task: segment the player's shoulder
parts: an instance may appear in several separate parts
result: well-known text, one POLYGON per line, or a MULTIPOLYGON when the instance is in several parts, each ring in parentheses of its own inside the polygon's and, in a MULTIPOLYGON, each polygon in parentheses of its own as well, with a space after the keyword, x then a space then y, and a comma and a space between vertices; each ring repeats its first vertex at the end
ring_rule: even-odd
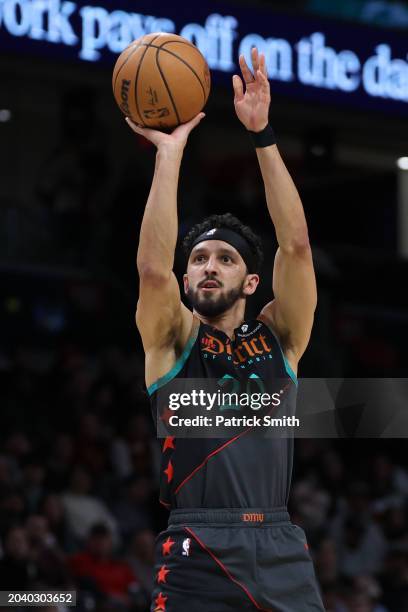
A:
POLYGON ((185 318, 181 328, 179 336, 171 338, 164 344, 154 343, 145 351, 145 377, 146 385, 148 389, 159 380, 173 371, 184 355, 189 354, 193 347, 197 338, 200 325, 200 321, 186 308, 185 318))
POLYGON ((276 338, 278 342, 282 345, 284 341, 282 330, 280 330, 276 320, 275 315, 274 301, 272 301, 263 308, 255 319, 262 323, 265 328, 276 338))
POLYGON ((278 334, 275 326, 274 325, 273 319, 267 316, 261 312, 254 320, 257 324, 261 326, 262 328, 270 333, 275 337, 278 338, 278 334))

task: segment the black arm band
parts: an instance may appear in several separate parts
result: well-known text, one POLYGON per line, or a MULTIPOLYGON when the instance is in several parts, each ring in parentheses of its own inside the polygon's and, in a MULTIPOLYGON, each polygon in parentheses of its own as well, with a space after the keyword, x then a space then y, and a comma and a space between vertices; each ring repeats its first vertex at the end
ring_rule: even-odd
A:
POLYGON ((253 144, 257 148, 263 148, 271 145, 276 144, 276 138, 272 127, 268 124, 264 129, 259 132, 255 132, 248 130, 249 135, 253 144))

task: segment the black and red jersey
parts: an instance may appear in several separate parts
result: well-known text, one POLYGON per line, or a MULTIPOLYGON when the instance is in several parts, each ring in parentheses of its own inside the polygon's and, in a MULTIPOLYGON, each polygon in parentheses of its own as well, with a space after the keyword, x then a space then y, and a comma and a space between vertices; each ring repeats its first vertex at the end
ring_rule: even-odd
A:
MULTIPOLYGON (((193 439, 169 437, 162 441, 162 454, 160 492, 161 502, 169 508, 270 508, 286 506, 289 494, 293 460, 293 437, 262 438, 249 429, 228 439, 193 439)), ((243 383, 254 377, 262 380, 266 387, 272 388, 274 380, 285 380, 291 391, 289 401, 294 404, 296 400, 296 378, 282 351, 278 339, 270 328, 259 319, 245 321, 236 329, 233 341, 222 331, 200 322, 195 316, 192 331, 184 351, 171 371, 148 388, 154 416, 156 415, 158 390, 163 388, 176 378, 207 379, 230 378, 243 383)))

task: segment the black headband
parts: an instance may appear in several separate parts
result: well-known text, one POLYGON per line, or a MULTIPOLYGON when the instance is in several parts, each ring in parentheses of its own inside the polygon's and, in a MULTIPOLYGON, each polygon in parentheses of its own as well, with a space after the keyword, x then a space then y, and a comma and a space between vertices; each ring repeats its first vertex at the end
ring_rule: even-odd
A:
POLYGON ((204 241, 211 240, 220 240, 229 244, 235 248, 241 256, 245 263, 249 273, 254 273, 256 268, 255 263, 255 256, 249 244, 245 238, 231 229, 223 228, 213 228, 202 234, 196 238, 192 245, 191 250, 198 244, 204 241))

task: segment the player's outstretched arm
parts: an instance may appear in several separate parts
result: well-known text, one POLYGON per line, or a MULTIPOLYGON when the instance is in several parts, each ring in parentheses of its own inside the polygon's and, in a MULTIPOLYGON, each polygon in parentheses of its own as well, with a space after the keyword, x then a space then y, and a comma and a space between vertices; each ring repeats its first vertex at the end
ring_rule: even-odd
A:
MULTIPOLYGON (((265 187, 266 198, 269 212, 274 225, 279 246, 275 259, 273 274, 273 291, 275 298, 262 310, 261 317, 274 328, 278 335, 286 355, 296 372, 298 362, 309 342, 317 300, 316 284, 307 225, 301 199, 275 144, 269 146, 256 148, 257 155, 265 187)), ((234 101, 237 116, 247 129, 253 132, 261 132, 269 123, 270 90, 265 63, 265 57, 254 48, 252 54, 253 72, 249 69, 243 56, 240 56, 240 66, 246 90, 239 76, 234 75, 233 82, 235 96, 234 101)))
MULTIPOLYGON (((137 257, 137 265, 140 281, 140 289, 136 317, 136 322, 142 337, 144 347, 148 360, 150 351, 175 345, 181 338, 186 325, 191 327, 192 315, 182 304, 178 284, 173 271, 174 258, 178 229, 177 206, 177 192, 180 167, 184 149, 190 132, 205 115, 201 113, 191 121, 178 127, 170 134, 151 129, 141 128, 127 118, 127 122, 134 131, 150 140, 157 148, 156 161, 153 179, 142 222, 137 257)), ((147 367, 147 378, 150 376, 147 367)))

